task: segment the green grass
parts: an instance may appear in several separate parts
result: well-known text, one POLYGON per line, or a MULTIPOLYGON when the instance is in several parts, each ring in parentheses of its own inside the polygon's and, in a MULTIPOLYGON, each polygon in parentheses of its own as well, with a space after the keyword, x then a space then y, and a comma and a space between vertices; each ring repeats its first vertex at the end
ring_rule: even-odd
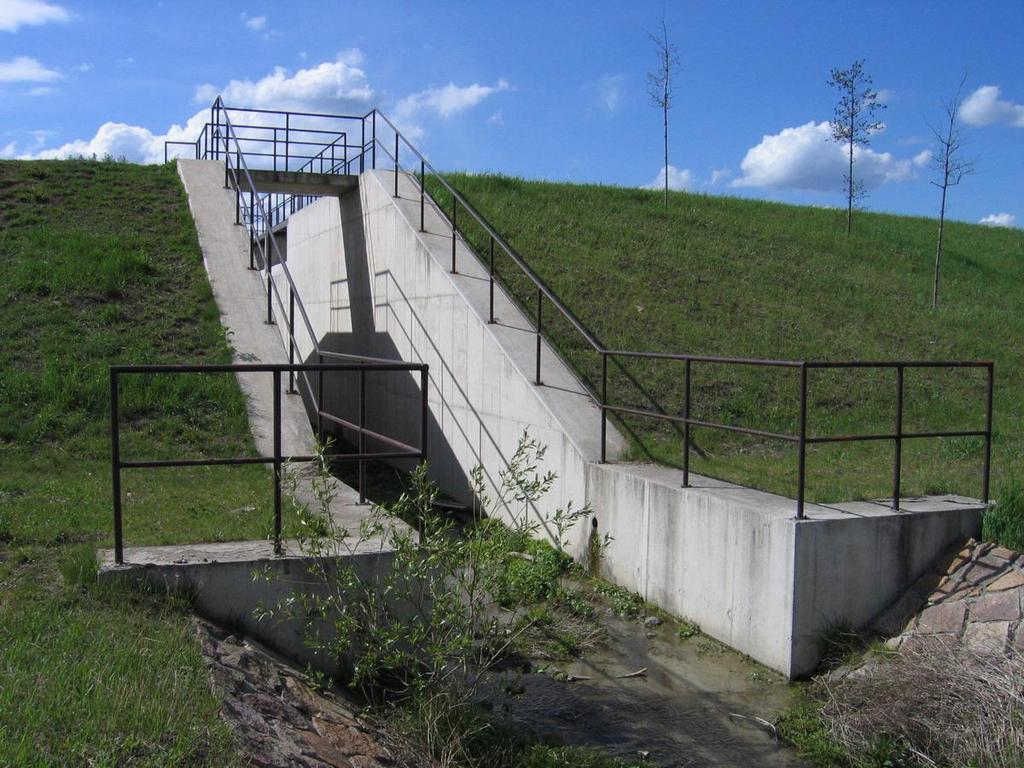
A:
MULTIPOLYGON (((935 220, 868 213, 858 214, 852 237, 844 233, 843 211, 672 192, 666 214, 659 193, 635 189, 527 181, 502 176, 453 174, 449 177, 608 348, 789 359, 991 359, 996 361, 994 486, 1009 484, 1024 460, 1024 255, 1024 231, 947 223, 941 308, 930 310, 935 220)), ((799 379, 796 371, 694 364, 693 415, 697 418, 793 434, 797 431, 799 379)), ((811 371, 808 432, 815 435, 893 430, 895 385, 894 371, 811 371)), ((984 372, 912 371, 906 373, 905 430, 979 429, 984 426, 984 372)), ((695 440, 708 457, 693 456, 694 470, 792 495, 796 478, 795 449, 787 444, 696 428, 695 440)), ((882 496, 891 492, 892 443, 880 442, 811 447, 808 458, 809 494, 820 501, 882 496)), ((908 440, 904 445, 904 494, 947 492, 981 495, 980 439, 908 440)), ((633 360, 610 366, 612 402, 682 414, 683 364, 633 360)), ((622 424, 631 437, 633 457, 679 465, 682 441, 679 432, 663 423, 629 416, 622 424)), ((545 331, 562 353, 593 386, 600 382, 600 359, 553 309, 545 307, 545 331)), ((532 318, 537 298, 498 249, 497 269, 532 318)), ((465 235, 486 255, 487 240, 464 215, 465 235)))
POLYGON ((1005 486, 998 495, 995 505, 983 517, 983 537, 987 540, 994 541, 1006 547, 1019 551, 1024 551, 1024 482, 1019 481, 1005 486))
MULTIPOLYGON (((187 607, 116 587, 101 587, 94 579, 95 550, 112 545, 108 365, 112 363, 209 363, 230 361, 230 352, 203 268, 194 227, 174 167, 148 167, 106 162, 0 162, 0 378, 0 765, 223 765, 237 761, 230 734, 219 719, 196 642, 190 637, 187 607)), ((125 540, 130 545, 264 537, 270 527, 271 481, 264 467, 125 470, 123 484, 125 540)), ((253 452, 242 395, 233 376, 135 376, 122 381, 122 456, 127 458, 240 455, 253 452)))

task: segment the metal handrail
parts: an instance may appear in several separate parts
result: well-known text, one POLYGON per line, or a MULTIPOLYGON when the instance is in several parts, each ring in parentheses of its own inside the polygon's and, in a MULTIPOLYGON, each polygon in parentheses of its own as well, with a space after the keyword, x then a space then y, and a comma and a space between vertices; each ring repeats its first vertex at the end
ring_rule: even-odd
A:
POLYGON ((357 451, 332 455, 334 461, 358 462, 358 487, 360 503, 366 503, 365 461, 377 459, 418 459, 426 462, 429 411, 428 400, 428 382, 429 370, 427 364, 396 361, 371 362, 358 361, 342 363, 295 364, 254 364, 246 363, 191 365, 110 365, 109 370, 111 455, 112 475, 114 544, 115 564, 124 564, 124 550, 121 475, 123 469, 273 464, 274 509, 273 536, 275 554, 282 555, 282 485, 284 465, 289 462, 309 462, 318 459, 316 455, 284 455, 282 448, 282 373, 300 371, 333 372, 358 372, 360 377, 358 405, 359 421, 357 423, 320 411, 319 416, 359 432, 357 451), (271 456, 250 456, 219 458, 125 460, 121 458, 120 435, 119 389, 120 378, 126 374, 186 374, 251 373, 272 373, 273 391, 273 451, 271 456), (420 372, 420 423, 419 446, 413 446, 366 428, 365 419, 367 390, 365 379, 369 371, 420 372), (367 436, 394 449, 390 451, 367 451, 365 441, 367 436))
MULTIPOLYGON (((891 440, 895 442, 893 509, 900 509, 901 445, 905 438, 983 436, 983 502, 989 502, 994 366, 993 361, 851 361, 783 360, 608 349, 469 201, 436 169, 387 116, 375 109, 362 116, 227 108, 219 98, 211 110, 211 124, 221 114, 218 110, 286 115, 332 118, 360 121, 363 143, 345 146, 360 149, 357 156, 332 165, 329 172, 351 172, 356 159, 361 173, 368 157, 371 169, 377 169, 376 152, 378 146, 395 167, 394 196, 398 197, 402 147, 416 159, 420 169, 407 174, 418 188, 420 200, 420 231, 425 231, 426 183, 428 175, 453 198, 450 215, 431 198, 432 205, 451 228, 451 273, 458 273, 457 248, 459 241, 481 262, 485 261, 459 231, 458 219, 461 208, 481 228, 489 241, 488 269, 490 286, 488 322, 494 323, 494 292, 499 276, 495 266, 495 248, 504 253, 537 291, 535 323, 536 347, 535 384, 541 385, 541 366, 544 298, 580 335, 592 351, 601 356, 602 380, 599 393, 586 380, 580 382, 601 411, 601 462, 607 461, 607 419, 609 413, 653 418, 684 426, 683 484, 689 486, 690 427, 710 428, 791 442, 798 445, 797 518, 804 518, 806 446, 818 443, 891 440), (717 364, 785 368, 800 371, 799 433, 794 435, 696 419, 691 416, 691 371, 693 364, 717 364), (896 396, 897 428, 891 433, 856 435, 808 436, 807 431, 807 372, 814 369, 872 368, 897 370, 898 383, 896 396), (909 433, 902 430, 904 371, 913 368, 983 368, 987 370, 986 426, 981 430, 955 430, 909 433), (611 404, 607 389, 609 359, 621 368, 621 360, 633 358, 674 361, 685 363, 685 397, 682 417, 668 413, 647 395, 658 411, 611 404), (377 116, 394 134, 394 150, 377 134, 377 116), (372 129, 367 137, 367 121, 372 129)), ((271 209, 272 214, 287 211, 287 198, 271 209)), ((325 147, 307 162, 309 167, 329 149, 325 147)), ((298 209, 313 196, 299 196, 298 209)), ((264 215, 264 219, 271 227, 273 219, 264 215)), ((202 135, 196 141, 197 157, 202 135)), ((296 208, 292 195, 292 211, 296 208)))

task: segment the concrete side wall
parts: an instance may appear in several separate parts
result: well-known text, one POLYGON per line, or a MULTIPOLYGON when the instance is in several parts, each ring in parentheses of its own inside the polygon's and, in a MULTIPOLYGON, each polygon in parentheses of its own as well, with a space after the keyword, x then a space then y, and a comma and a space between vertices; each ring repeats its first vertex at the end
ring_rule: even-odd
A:
POLYGON ((589 501, 597 511, 598 532, 612 535, 601 565, 602 575, 669 611, 698 623, 704 632, 778 670, 788 673, 792 632, 794 532, 791 503, 768 494, 697 478, 693 482, 704 487, 681 488, 681 473, 666 468, 621 464, 589 466, 589 501))
POLYGON ((858 506, 866 509, 868 505, 850 505, 853 515, 808 521, 797 524, 794 569, 794 633, 790 675, 796 677, 808 675, 814 670, 820 657, 822 635, 837 627, 865 627, 928 570, 937 556, 952 543, 981 533, 981 508, 970 500, 934 502, 938 509, 885 514, 855 514, 858 506))
MULTIPOLYGON (((311 320, 329 350, 429 363, 430 372, 428 449, 432 474, 444 491, 460 501, 471 504, 470 473, 477 465, 484 467, 491 497, 524 429, 547 448, 540 471, 554 471, 559 479, 531 516, 542 524, 571 501, 580 507, 586 499, 586 463, 598 449, 593 439, 582 447, 571 438, 581 430, 568 429, 543 397, 576 398, 561 405, 571 418, 585 419, 596 437, 599 428, 598 413, 559 357, 545 343, 543 376, 549 387, 536 387, 514 353, 528 357, 536 340, 526 319, 502 293, 497 299, 502 324, 491 325, 465 293, 465 282, 478 291, 481 283, 479 263, 460 243, 460 275, 450 274, 450 238, 430 232, 443 232, 445 224, 435 210, 429 208, 426 234, 411 222, 402 205, 414 205, 418 223, 418 198, 407 194, 397 205, 393 196, 393 177, 369 173, 362 175, 359 192, 319 200, 289 218, 288 265, 311 320)), ((367 426, 415 445, 419 441, 419 386, 410 374, 368 374, 367 426)), ((343 411, 351 410, 355 389, 341 382, 327 389, 327 399, 343 411)), ((587 545, 588 524, 580 524, 571 536, 570 551, 581 556, 587 545)), ((610 434, 613 455, 625 443, 612 428, 610 434)), ((519 510, 505 509, 505 515, 519 514, 519 510)))

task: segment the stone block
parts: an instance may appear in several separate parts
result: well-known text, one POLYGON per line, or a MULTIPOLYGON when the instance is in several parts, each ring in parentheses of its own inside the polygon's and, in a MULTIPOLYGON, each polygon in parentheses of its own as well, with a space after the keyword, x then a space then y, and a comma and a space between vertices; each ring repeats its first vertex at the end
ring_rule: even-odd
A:
POLYGON ((1018 570, 1014 569, 1005 573, 988 586, 989 591, 999 591, 1013 589, 1024 586, 1024 573, 1018 570))
POLYGON ((935 634, 946 633, 957 634, 961 631, 967 611, 967 605, 960 601, 935 604, 928 607, 921 614, 916 631, 921 634, 935 634))
POLYGON ((964 635, 964 647, 969 650, 981 654, 1003 653, 1005 649, 1011 623, 1007 621, 996 622, 974 623, 968 625, 964 635))
POLYGON ((997 592, 989 592, 977 600, 970 608, 969 620, 972 624, 978 622, 1005 621, 1018 621, 1021 617, 1019 590, 1005 590, 997 592))

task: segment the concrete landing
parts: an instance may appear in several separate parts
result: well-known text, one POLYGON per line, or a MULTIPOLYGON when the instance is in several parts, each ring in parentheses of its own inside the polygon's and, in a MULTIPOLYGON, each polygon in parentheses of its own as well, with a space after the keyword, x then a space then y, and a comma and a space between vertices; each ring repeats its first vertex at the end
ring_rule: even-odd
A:
MULTIPOLYGON (((228 339, 237 363, 288 363, 288 356, 277 326, 267 324, 265 284, 260 272, 249 270, 249 239, 245 228, 235 224, 235 192, 224 188, 224 164, 218 161, 202 160, 178 160, 177 165, 196 227, 207 273, 228 339)), ((238 373, 237 377, 246 399, 250 427, 257 450, 264 456, 273 455, 273 379, 270 373, 238 373)), ((287 393, 287 377, 282 375, 282 450, 285 455, 311 455, 315 453, 315 439, 302 397, 287 393)), ((369 508, 358 504, 358 492, 340 483, 337 496, 331 507, 332 516, 340 524, 355 530, 369 508)), ((294 465, 299 478, 296 496, 300 502, 315 505, 310 479, 315 469, 309 465, 294 465)))
MULTIPOLYGON (((354 189, 358 186, 358 175, 349 175, 288 171, 258 170, 252 169, 249 173, 259 193, 281 193, 299 195, 336 195, 354 189)), ((223 174, 223 164, 220 170, 223 174)))

